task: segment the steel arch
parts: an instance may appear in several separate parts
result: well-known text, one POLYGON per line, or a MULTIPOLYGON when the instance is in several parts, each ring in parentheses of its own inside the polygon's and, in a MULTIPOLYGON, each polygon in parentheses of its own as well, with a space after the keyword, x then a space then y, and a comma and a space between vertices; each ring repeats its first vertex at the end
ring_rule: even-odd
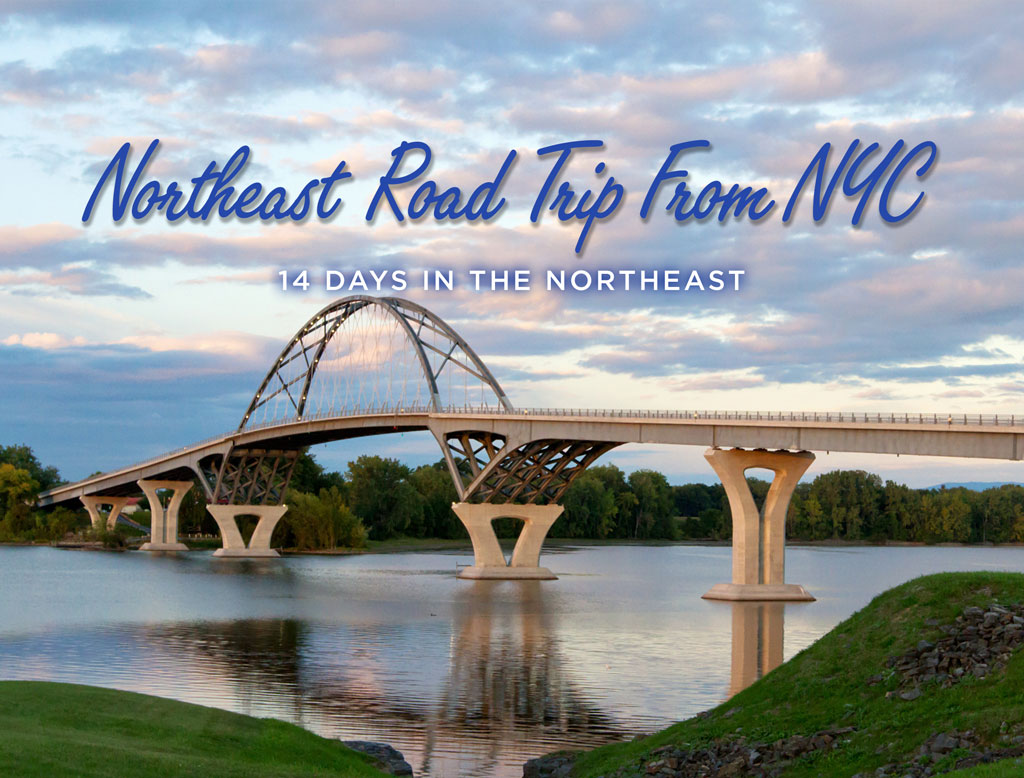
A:
POLYGON ((334 301, 319 311, 293 336, 269 370, 249 405, 238 428, 243 431, 255 410, 283 392, 295 409, 295 419, 303 418, 308 393, 324 350, 346 320, 357 312, 369 306, 379 306, 395 319, 414 349, 430 393, 433 411, 442 411, 437 379, 448 364, 453 364, 472 375, 493 391, 502 408, 510 413, 514 408, 490 371, 468 343, 449 325, 424 307, 402 298, 355 295, 334 301), (305 360, 305 371, 289 381, 281 376, 282 369, 299 359, 305 360), (424 328, 446 339, 450 345, 444 352, 421 337, 424 328), (443 359, 436 372, 431 366, 427 350, 438 353, 443 359), (304 339, 318 328, 324 329, 319 337, 307 345, 304 339), (460 349, 470 364, 454 358, 455 349, 460 349), (290 390, 302 379, 302 385, 297 398, 290 390))

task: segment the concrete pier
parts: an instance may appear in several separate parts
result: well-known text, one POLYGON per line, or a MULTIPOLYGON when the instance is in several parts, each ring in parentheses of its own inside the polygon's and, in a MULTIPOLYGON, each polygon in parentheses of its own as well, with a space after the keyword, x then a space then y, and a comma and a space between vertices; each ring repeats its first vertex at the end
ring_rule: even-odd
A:
POLYGON ((730 503, 733 525, 732 554, 732 582, 714 585, 703 597, 709 599, 736 601, 813 601, 813 597, 800 585, 785 583, 785 521, 791 496, 800 478, 815 458, 811 452, 800 452, 710 448, 705 453, 705 457, 720 477, 730 503), (746 471, 755 468, 769 469, 775 474, 762 511, 758 510, 745 478, 746 471))
POLYGON ((553 580, 557 578, 549 569, 539 566, 539 555, 544 540, 550 528, 563 511, 563 507, 558 505, 537 505, 453 503, 452 508, 469 532, 474 551, 474 566, 459 570, 458 577, 468 579, 532 579, 553 580), (510 560, 506 561, 492 524, 495 519, 504 517, 521 520, 524 524, 510 560))
POLYGON ((207 509, 217 522, 222 538, 222 548, 213 553, 217 557, 252 558, 278 558, 280 554, 269 546, 275 527, 287 510, 287 505, 274 506, 264 505, 208 505, 207 509), (237 516, 257 516, 258 523, 247 545, 243 539, 237 523, 237 516))
POLYGON ((192 481, 142 480, 137 482, 147 497, 151 513, 151 525, 150 541, 141 545, 140 550, 157 552, 174 551, 187 551, 189 547, 178 541, 178 517, 180 506, 184 497, 193 486, 192 481), (158 490, 172 490, 172 496, 166 509, 161 503, 158 490))
POLYGON ((121 512, 130 499, 129 497, 118 497, 97 495, 95 496, 81 496, 80 500, 88 512, 94 530, 98 530, 105 526, 107 531, 112 531, 121 512), (100 512, 100 507, 105 505, 110 506, 107 515, 103 516, 100 512))

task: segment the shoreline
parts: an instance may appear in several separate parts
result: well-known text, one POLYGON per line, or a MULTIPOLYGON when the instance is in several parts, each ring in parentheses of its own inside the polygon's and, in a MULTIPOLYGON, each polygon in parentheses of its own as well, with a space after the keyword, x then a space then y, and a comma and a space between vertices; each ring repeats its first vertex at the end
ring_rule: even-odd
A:
MULTIPOLYGON (((473 553, 469 539, 419 538, 403 538, 384 541, 371 541, 372 545, 366 548, 344 548, 307 550, 277 549, 282 556, 353 556, 398 553, 421 553, 455 551, 473 553)), ((906 548, 1024 548, 1023 542, 1001 543, 977 543, 945 542, 929 544, 922 542, 886 540, 878 542, 829 539, 825 540, 801 540, 787 541, 786 548, 878 548, 883 547, 906 548)), ((685 540, 644 539, 593 539, 549 538, 544 543, 544 549, 569 549, 578 547, 633 546, 650 546, 732 547, 732 540, 689 539, 685 540)), ((0 541, 0 547, 49 547, 72 550, 133 551, 131 547, 116 549, 104 548, 99 541, 76 541, 50 542, 20 541, 0 541)), ((500 538, 499 542, 505 550, 511 550, 515 543, 514 538, 500 538)), ((213 544, 188 548, 189 552, 207 551, 220 547, 213 544)))
MULTIPOLYGON (((913 579, 886 590, 796 655, 742 690, 706 710, 653 732, 593 748, 559 749, 524 762, 525 778, 633 778, 640 775, 687 778, 697 775, 781 775, 808 778, 822 774, 900 776, 950 775, 959 778, 1007 778, 1020 774, 1024 757, 1024 709, 1020 704, 1024 610, 1024 577, 1021 573, 976 572, 934 574, 913 579)), ((6 748, 0 746, 0 771, 42 777, 56 773, 135 778, 156 774, 179 774, 184 763, 206 774, 230 776, 320 774, 354 778, 413 774, 402 754, 380 741, 352 741, 320 736, 299 724, 124 689, 30 680, 0 681, 0 718, 8 735, 6 748)))

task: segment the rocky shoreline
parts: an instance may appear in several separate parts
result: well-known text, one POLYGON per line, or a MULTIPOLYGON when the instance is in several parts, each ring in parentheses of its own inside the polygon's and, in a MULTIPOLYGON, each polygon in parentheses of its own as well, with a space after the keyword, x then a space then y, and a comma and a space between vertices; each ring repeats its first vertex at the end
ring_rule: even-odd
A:
MULTIPOLYGON (((786 766, 797 758, 818 751, 828 751, 840 747, 846 736, 855 731, 855 727, 844 727, 817 732, 810 736, 797 735, 770 743, 749 740, 744 737, 716 740, 703 748, 689 749, 673 746, 663 746, 650 752, 651 759, 643 759, 609 774, 607 778, 627 778, 653 776, 661 778, 731 778, 741 776, 756 778, 778 778, 786 766)), ((523 778, 569 778, 575 757, 571 754, 556 754, 529 761, 524 765, 523 778)))

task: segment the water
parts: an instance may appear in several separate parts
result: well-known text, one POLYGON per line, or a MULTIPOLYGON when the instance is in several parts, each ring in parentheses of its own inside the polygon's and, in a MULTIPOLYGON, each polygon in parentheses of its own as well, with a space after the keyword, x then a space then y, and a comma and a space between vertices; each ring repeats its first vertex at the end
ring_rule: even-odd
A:
POLYGON ((544 554, 542 562, 561 577, 555 582, 463 581, 454 578, 455 564, 472 561, 468 552, 289 558, 278 560, 219 560, 204 552, 165 557, 0 546, 0 678, 75 682, 137 691, 293 722, 325 736, 388 741, 404 752, 419 776, 475 778, 520 776, 524 760, 558 748, 586 748, 652 731, 717 704, 783 658, 790 658, 883 590, 914 576, 946 570, 1024 570, 1024 548, 789 548, 786 579, 807 586, 818 602, 769 607, 707 602, 699 595, 730 574, 730 549, 720 546, 566 546, 544 554))

